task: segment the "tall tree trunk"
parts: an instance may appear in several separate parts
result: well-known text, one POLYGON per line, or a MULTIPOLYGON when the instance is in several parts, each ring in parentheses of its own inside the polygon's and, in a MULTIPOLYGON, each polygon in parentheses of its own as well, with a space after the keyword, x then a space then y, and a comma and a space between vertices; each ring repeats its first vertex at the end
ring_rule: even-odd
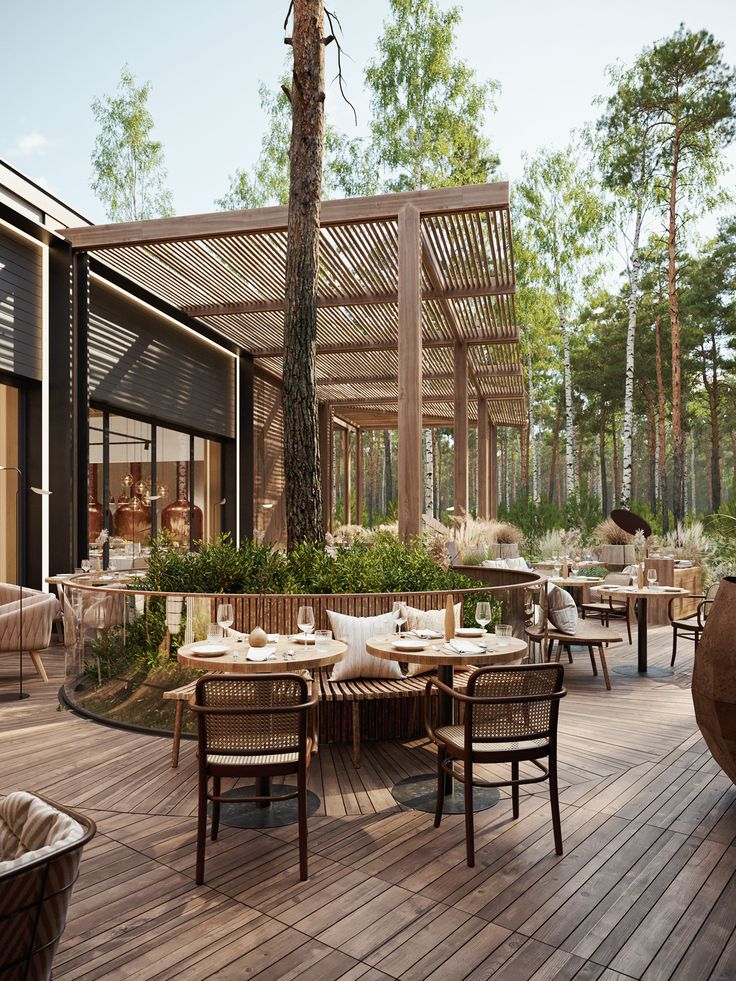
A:
POLYGON ((640 379, 639 386, 646 403, 647 427, 647 472, 649 504, 652 514, 656 514, 657 504, 657 477, 656 458, 657 448, 656 419, 653 395, 648 381, 640 379))
POLYGON ((528 426, 524 426, 520 432, 521 455, 520 472, 520 488, 523 499, 528 499, 529 495, 530 444, 530 435, 528 426))
POLYGON ((564 314, 560 314, 560 327, 563 339, 564 365, 565 415, 565 489, 568 497, 575 491, 575 466, 574 421, 569 338, 569 334, 564 314))
POLYGON ((535 418, 535 398, 531 351, 530 329, 527 325, 526 331, 527 339, 527 369, 528 379, 527 383, 528 405, 528 432, 529 462, 531 473, 531 493, 533 501, 539 502, 539 458, 535 418))
POLYGON ((424 428, 423 433, 423 459, 424 481, 424 513, 432 514, 434 506, 433 500, 434 496, 434 485, 432 443, 432 433, 431 429, 424 428))
POLYGON ((681 133, 678 123, 675 128, 673 143, 673 153, 669 199, 668 254, 668 289, 671 339, 672 389, 672 431, 673 453, 673 513, 675 523, 682 521, 684 516, 685 468, 685 438, 682 426, 682 375, 681 330, 678 293, 677 288, 677 239, 677 188, 681 133))
POLYGON ((367 498, 368 524, 369 528, 373 527, 375 501, 374 496, 373 470, 374 454, 374 446, 376 438, 376 432, 370 429, 369 434, 367 480, 366 484, 367 488, 367 498))
POLYGON ((385 462, 384 478, 385 500, 385 509, 387 512, 394 497, 392 456, 390 432, 387 430, 383 430, 383 447, 385 462))
POLYGON ((582 421, 578 428, 577 447, 577 483, 579 488, 582 478, 584 472, 583 467, 584 438, 582 421))
POLYGON ((323 0, 294 0, 292 42, 293 58, 289 204, 285 278, 283 404, 285 492, 288 548, 305 540, 323 541, 325 532, 322 512, 315 362, 316 347, 318 251, 324 132, 324 87, 323 0))
POLYGON ((558 465, 559 445, 559 433, 561 421, 561 405, 558 399, 555 420, 553 426, 550 468, 549 474, 548 497, 551 504, 554 500, 555 494, 556 473, 558 465))
POLYGON ((619 481, 619 458, 618 437, 615 411, 612 411, 611 416, 612 452, 612 500, 614 504, 618 501, 620 484, 619 481))
POLYGON ((606 463, 606 413, 604 404, 601 409, 600 417, 599 438, 600 471, 601 489, 601 507, 603 515, 607 516, 609 512, 608 487, 608 481, 606 463))
POLYGON ((640 197, 637 205, 629 278, 628 320, 626 352, 625 387, 623 432, 623 471, 620 503, 623 508, 630 508, 632 493, 633 418, 634 357, 638 295, 639 268, 640 264, 639 245, 643 212, 643 201, 640 197))
MULTIPOLYGON (((690 487, 691 513, 695 513, 697 509, 697 496, 696 473, 696 450, 695 435, 694 430, 691 432, 690 445, 690 487)), ((709 485, 708 490, 708 496, 710 497, 712 490, 709 485)), ((708 484, 710 484, 709 477, 708 484)))
POLYGON ((708 397, 711 438, 710 467, 710 476, 711 490, 710 503, 711 511, 715 512, 720 508, 722 499, 720 448, 720 437, 718 411, 719 396, 718 355, 716 336, 712 332, 709 358, 711 373, 710 378, 706 369, 706 353, 704 347, 701 347, 703 368, 702 373, 704 386, 708 397))
POLYGON ((669 505, 667 491, 666 431, 666 409, 664 389, 660 326, 661 317, 658 310, 655 320, 655 368, 657 384, 658 410, 658 446, 659 496, 662 509, 662 530, 665 535, 669 530, 669 505))

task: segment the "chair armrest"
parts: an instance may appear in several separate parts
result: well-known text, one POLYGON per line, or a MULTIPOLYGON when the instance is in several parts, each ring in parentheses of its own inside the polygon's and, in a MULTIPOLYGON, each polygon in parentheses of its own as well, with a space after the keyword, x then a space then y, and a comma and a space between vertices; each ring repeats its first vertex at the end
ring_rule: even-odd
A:
POLYGON ((706 607, 713 604, 715 600, 703 599, 698 605, 696 612, 697 620, 699 627, 703 628, 705 624, 702 614, 706 607))
MULTIPOLYGON (((673 604, 679 600, 690 599, 698 599, 705 600, 705 596, 702 594, 690 594, 686 595, 677 595, 670 597, 668 604, 668 617, 671 622, 676 619, 684 619, 679 617, 675 617, 673 614, 673 604)), ((686 618, 688 619, 694 614, 691 614, 686 618)))

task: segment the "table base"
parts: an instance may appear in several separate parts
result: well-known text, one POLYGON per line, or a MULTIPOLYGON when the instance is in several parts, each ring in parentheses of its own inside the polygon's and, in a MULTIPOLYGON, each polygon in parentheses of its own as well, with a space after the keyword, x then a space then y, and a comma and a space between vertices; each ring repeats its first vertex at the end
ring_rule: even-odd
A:
POLYGON ((640 671, 637 665, 622 665, 611 668, 611 672, 620 675, 632 677, 670 677, 674 675, 674 670, 669 667, 652 666, 648 665, 645 671, 640 671))
MULTIPOLYGON (((286 801, 277 801, 261 808, 255 803, 230 803, 222 802, 220 812, 220 824, 230 827, 257 829, 266 829, 287 826, 298 822, 297 806, 298 802, 296 797, 286 801)), ((319 795, 307 790, 307 814, 309 818, 316 813, 320 805, 319 795)), ((246 786, 223 792, 222 797, 236 797, 255 792, 255 788, 250 788, 246 786)), ((276 794, 297 792, 296 785, 282 784, 273 788, 276 794)), ((211 803, 208 809, 211 815, 211 803)))
MULTIPOLYGON (((436 804, 437 778, 436 774, 423 774, 403 779, 393 786, 392 795, 396 801, 410 808, 431 813, 435 812, 436 804)), ((473 791, 473 812, 481 811, 496 805, 501 795, 496 788, 475 787, 473 791)), ((454 781, 453 793, 445 795, 443 814, 457 814, 464 813, 464 791, 462 782, 454 781)))

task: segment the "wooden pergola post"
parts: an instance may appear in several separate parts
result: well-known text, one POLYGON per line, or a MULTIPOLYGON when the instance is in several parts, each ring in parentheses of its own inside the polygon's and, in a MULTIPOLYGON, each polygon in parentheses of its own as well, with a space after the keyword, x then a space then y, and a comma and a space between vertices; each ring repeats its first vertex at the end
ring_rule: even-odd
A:
POLYGON ((325 402, 320 402, 318 408, 318 418, 321 480, 322 506, 323 521, 325 533, 331 531, 332 515, 331 488, 332 484, 331 470, 332 466, 331 439, 331 409, 329 404, 325 402))
POLYGON ((398 517, 400 537, 404 540, 421 533, 422 488, 421 447, 422 425, 422 331, 420 213, 412 204, 400 209, 398 216, 398 360, 399 364, 398 407, 398 517))
POLYGON ((346 426, 343 432, 343 489, 344 511, 344 524, 349 525, 351 522, 351 504, 350 439, 350 429, 346 426))
POLYGON ((481 399, 478 404, 477 448, 478 458, 478 481, 477 518, 483 520, 490 518, 489 471, 489 424, 488 403, 487 399, 481 399))
POLYGON ((355 443, 356 451, 356 465, 355 469, 356 473, 355 497, 356 509, 356 524, 362 527, 363 519, 363 461, 362 438, 362 429, 356 428, 356 435, 355 443))
POLYGON ((468 512, 468 371, 467 346, 459 341, 454 347, 454 365, 455 369, 454 390, 454 449, 455 455, 454 514, 458 517, 465 517, 468 512))
POLYGON ((493 424, 489 424, 489 447, 488 452, 490 468, 489 479, 489 518, 496 519, 498 515, 498 462, 497 439, 497 427, 493 424))

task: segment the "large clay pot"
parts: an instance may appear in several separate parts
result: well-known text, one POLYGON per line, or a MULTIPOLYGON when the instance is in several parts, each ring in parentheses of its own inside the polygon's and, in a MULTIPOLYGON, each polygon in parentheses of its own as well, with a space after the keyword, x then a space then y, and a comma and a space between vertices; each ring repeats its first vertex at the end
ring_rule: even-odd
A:
POLYGON ((726 577, 721 582, 713 604, 709 610, 703 633, 695 653, 692 692, 698 726, 713 756, 725 773, 736 783, 736 577, 726 577))

